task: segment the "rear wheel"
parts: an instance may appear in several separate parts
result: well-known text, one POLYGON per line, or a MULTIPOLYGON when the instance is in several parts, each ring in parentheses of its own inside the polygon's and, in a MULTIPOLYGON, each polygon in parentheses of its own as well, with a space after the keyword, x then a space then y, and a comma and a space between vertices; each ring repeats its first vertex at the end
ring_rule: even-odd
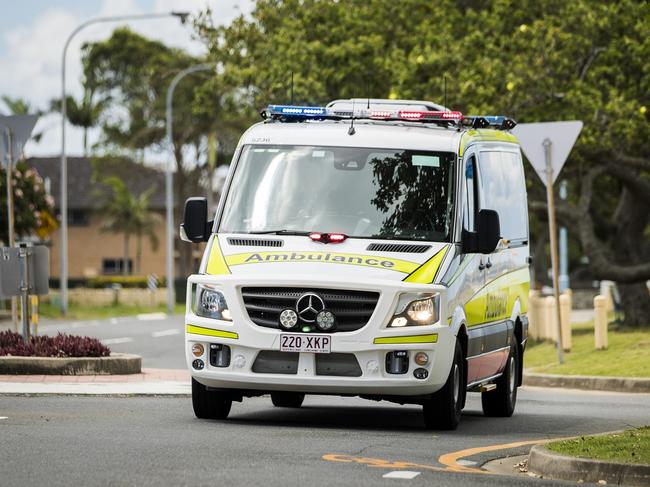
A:
POLYGON ((300 408, 305 398, 305 394, 300 393, 288 392, 275 392, 271 393, 271 397, 273 405, 277 407, 296 408, 300 408))
POLYGON ((204 385, 192 378, 192 403, 194 412, 197 417, 203 419, 226 419, 230 411, 232 404, 232 400, 228 398, 221 392, 208 390, 204 385))
POLYGON ((460 421, 462 407, 466 390, 464 366, 465 362, 460 344, 456 342, 454 357, 451 369, 447 380, 442 389, 432 395, 423 405, 423 415, 426 429, 452 430, 456 428, 460 421))
POLYGON ((510 417, 514 413, 517 396, 517 373, 519 362, 519 350, 516 342, 512 343, 510 352, 503 375, 495 381, 496 389, 481 393, 482 408, 485 415, 495 417, 510 417))

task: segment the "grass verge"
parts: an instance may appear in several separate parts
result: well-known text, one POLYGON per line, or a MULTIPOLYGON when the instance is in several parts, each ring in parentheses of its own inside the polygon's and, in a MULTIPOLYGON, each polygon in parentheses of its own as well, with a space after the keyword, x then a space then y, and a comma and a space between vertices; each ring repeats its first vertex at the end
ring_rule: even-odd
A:
POLYGON ((564 354, 565 362, 562 366, 558 364, 555 344, 547 342, 529 342, 525 354, 525 368, 532 372, 567 375, 612 376, 623 377, 650 377, 650 329, 630 330, 620 330, 610 324, 609 333, 609 348, 605 350, 595 350, 593 323, 574 325, 572 338, 573 344, 571 352, 564 354))
MULTIPOLYGON (((129 316, 140 314, 159 312, 166 312, 166 305, 154 306, 131 306, 127 305, 105 306, 87 306, 76 304, 70 304, 65 319, 70 320, 82 320, 105 319, 114 317, 129 316)), ((39 307, 39 313, 41 317, 56 319, 62 319, 59 307, 47 302, 42 302, 39 307)), ((176 304, 174 310, 175 313, 183 314, 186 307, 182 304, 176 304)))
POLYGON ((632 464, 650 464, 650 425, 640 428, 614 434, 594 436, 588 436, 546 444, 546 448, 557 453, 570 456, 632 464))

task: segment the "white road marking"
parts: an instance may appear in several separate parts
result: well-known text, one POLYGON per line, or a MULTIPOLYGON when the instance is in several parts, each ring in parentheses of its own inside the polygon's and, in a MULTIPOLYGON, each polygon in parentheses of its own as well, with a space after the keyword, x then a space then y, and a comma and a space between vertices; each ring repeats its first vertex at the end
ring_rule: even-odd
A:
POLYGON ((9 418, 5 416, 0 416, 0 420, 4 420, 9 418))
POLYGON ((420 475, 420 472, 413 471, 397 470, 399 471, 394 471, 387 473, 382 476, 383 478, 398 479, 404 479, 411 480, 420 475))
POLYGON ((118 319, 116 318, 111 318, 110 321, 111 324, 115 324, 118 323, 118 319))
POLYGON ((131 337, 119 337, 121 338, 105 339, 101 340, 101 342, 105 345, 111 345, 125 343, 133 342, 133 338, 131 337))
POLYGON ((165 313, 161 312, 157 312, 155 313, 139 314, 137 315, 137 319, 143 321, 152 321, 165 319, 167 316, 165 313))
POLYGON ((456 463, 463 466, 473 466, 478 465, 476 464, 478 463, 473 461, 460 459, 461 460, 457 460, 456 463))
POLYGON ((176 335, 181 333, 181 330, 177 329, 166 329, 168 330, 163 330, 150 333, 152 337, 155 338, 167 336, 176 335))

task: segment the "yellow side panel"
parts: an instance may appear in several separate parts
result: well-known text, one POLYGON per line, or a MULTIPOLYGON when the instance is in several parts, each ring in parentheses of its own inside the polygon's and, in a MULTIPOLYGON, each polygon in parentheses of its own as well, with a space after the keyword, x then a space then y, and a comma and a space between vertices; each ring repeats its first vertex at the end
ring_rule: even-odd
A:
POLYGON ((471 143, 479 141, 498 141, 518 144, 516 137, 510 133, 499 130, 489 129, 473 129, 464 133, 460 142, 459 155, 461 156, 464 154, 465 150, 471 143))
POLYGON ((217 237, 215 236, 213 240, 212 248, 211 248, 206 271, 207 275, 219 275, 230 274, 230 271, 220 248, 219 242, 217 237))
POLYGON ((433 282, 437 272, 450 246, 446 246, 439 251, 432 257, 409 275, 402 281, 407 282, 424 284, 428 284, 433 282))
POLYGON ((530 283, 530 275, 528 267, 524 267, 504 274, 486 285, 473 296, 465 305, 465 310, 468 326, 472 326, 506 319, 511 316, 514 304, 519 298, 522 314, 527 311, 528 294, 530 283))

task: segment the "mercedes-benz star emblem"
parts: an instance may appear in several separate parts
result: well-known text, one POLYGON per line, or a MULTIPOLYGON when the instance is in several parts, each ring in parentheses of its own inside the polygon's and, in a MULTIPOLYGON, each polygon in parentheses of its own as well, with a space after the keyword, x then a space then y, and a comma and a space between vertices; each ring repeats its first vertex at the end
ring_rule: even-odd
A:
POLYGON ((314 293, 305 293, 299 297, 296 303, 296 310, 302 321, 309 323, 315 322, 317 313, 325 309, 325 303, 321 297, 314 293))

